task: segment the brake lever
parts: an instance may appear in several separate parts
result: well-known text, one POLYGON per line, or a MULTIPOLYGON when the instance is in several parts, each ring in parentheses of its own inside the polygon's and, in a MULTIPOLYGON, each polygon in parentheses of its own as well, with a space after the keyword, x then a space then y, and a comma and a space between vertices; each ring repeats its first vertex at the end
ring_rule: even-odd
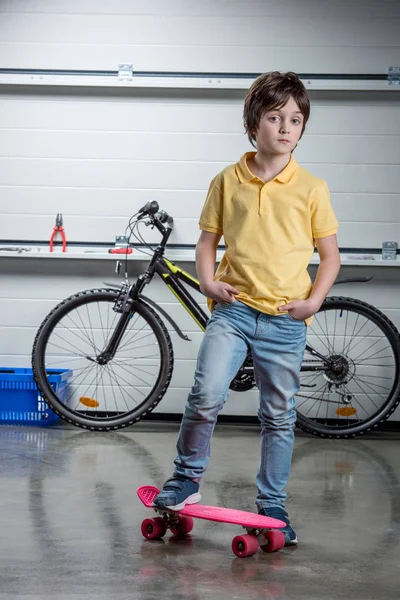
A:
POLYGON ((148 215, 149 216, 149 220, 145 222, 145 225, 146 227, 151 226, 153 230, 155 226, 154 218, 152 216, 148 215))
POLYGON ((144 223, 146 227, 152 225, 154 226, 154 221, 153 216, 149 214, 147 213, 148 212, 140 214, 137 218, 137 222, 142 221, 144 221, 144 223))

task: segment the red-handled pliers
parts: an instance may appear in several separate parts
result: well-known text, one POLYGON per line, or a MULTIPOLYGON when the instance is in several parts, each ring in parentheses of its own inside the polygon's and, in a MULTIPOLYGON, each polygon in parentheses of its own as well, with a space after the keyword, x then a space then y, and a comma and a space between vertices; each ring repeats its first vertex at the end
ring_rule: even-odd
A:
POLYGON ((62 240, 62 252, 66 252, 66 238, 63 226, 63 221, 62 214, 58 212, 56 219, 56 223, 51 236, 50 239, 50 252, 53 252, 53 242, 57 232, 60 232, 62 240))

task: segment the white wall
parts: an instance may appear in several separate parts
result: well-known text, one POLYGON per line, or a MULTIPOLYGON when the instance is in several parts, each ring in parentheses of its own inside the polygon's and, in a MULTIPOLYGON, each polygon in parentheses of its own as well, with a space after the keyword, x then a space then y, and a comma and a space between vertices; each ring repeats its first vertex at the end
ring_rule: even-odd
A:
POLYGON ((0 62, 4 67, 70 69, 115 69, 119 63, 132 62, 136 70, 163 71, 261 72, 271 70, 293 70, 305 73, 384 73, 389 65, 398 66, 399 27, 400 7, 397 1, 353 0, 245 0, 147 0, 112 0, 2 0, 0 8, 0 62))
MULTIPOLYGON (((127 218, 148 199, 157 199, 177 220, 171 243, 194 244, 197 234, 197 220, 210 179, 226 165, 236 161, 250 146, 243 132, 242 113, 244 90, 191 90, 80 89, 0 86, 0 184, 2 192, 0 211, 0 239, 46 240, 56 212, 63 212, 70 241, 113 241, 115 234, 124 230, 127 218)), ((400 4, 396 2, 295 0, 257 2, 174 0, 168 2, 129 0, 104 1, 5 0, 0 3, 0 63, 4 68, 117 70, 119 62, 132 62, 134 70, 245 73, 290 69, 309 74, 386 74, 389 66, 400 64, 400 4)), ((380 247, 382 240, 400 240, 400 137, 399 92, 312 92, 312 114, 306 133, 296 152, 296 158, 307 168, 327 180, 332 192, 332 201, 341 225, 339 235, 340 247, 380 247)))
MULTIPOLYGON (((128 217, 148 200, 155 199, 176 218, 172 243, 194 245, 198 236, 198 217, 210 179, 227 164, 234 162, 250 147, 242 128, 243 91, 103 89, 27 86, 0 86, 0 240, 48 240, 56 212, 63 212, 68 241, 112 242, 116 234, 123 233, 128 217)), ((400 65, 399 2, 303 0, 245 2, 178 0, 141 2, 132 0, 99 1, 3 0, 0 4, 0 64, 3 68, 116 70, 121 62, 133 63, 134 70, 246 73, 256 73, 269 70, 292 70, 309 74, 386 74, 389 66, 400 65)), ((332 202, 340 222, 339 243, 342 248, 380 248, 383 239, 400 241, 400 139, 399 92, 311 92, 312 112, 307 131, 295 153, 299 163, 327 180, 332 192, 332 202)), ((110 263, 87 260, 53 263, 42 258, 25 260, 0 257, 1 288, 0 359, 4 365, 27 365, 36 326, 59 298, 110 279, 110 263)), ((162 410, 181 410, 193 372, 200 335, 161 285, 155 283, 151 295, 164 303, 195 341, 183 349, 177 340, 177 363, 172 387, 162 405, 162 410)), ((361 297, 382 309, 400 327, 398 268, 367 270, 386 277, 341 293, 361 297)), ((255 394, 240 395, 227 410, 237 414, 255 413, 255 394)), ((353 268, 342 267, 342 276, 353 268)), ((359 266, 360 275, 368 268, 359 266)))
MULTIPOLYGON (((47 240, 57 211, 63 213, 69 241, 112 242, 116 234, 124 231, 129 217, 148 200, 155 199, 176 218, 176 226, 170 243, 194 244, 198 234, 198 219, 209 182, 226 165, 236 161, 251 146, 243 132, 242 115, 243 95, 237 92, 209 93, 203 99, 192 92, 190 98, 178 92, 171 98, 157 91, 136 98, 135 93, 107 95, 99 89, 95 97, 81 91, 77 96, 26 89, 0 95, 0 183, 3 201, 0 207, 0 239, 47 240)), ((378 92, 337 93, 313 92, 311 120, 295 154, 298 162, 327 181, 332 193, 332 202, 341 225, 339 233, 340 246, 348 248, 380 247, 382 240, 400 240, 400 137, 399 94, 378 92)))

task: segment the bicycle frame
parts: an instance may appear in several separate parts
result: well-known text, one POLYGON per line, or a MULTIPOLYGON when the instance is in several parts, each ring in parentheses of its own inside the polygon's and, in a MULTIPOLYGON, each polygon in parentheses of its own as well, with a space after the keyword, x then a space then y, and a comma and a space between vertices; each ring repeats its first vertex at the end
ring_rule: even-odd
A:
POLYGON ((187 284, 194 289, 201 293, 199 281, 167 259, 162 257, 156 264, 156 271, 160 276, 164 282, 177 298, 193 319, 204 332, 205 330, 208 317, 188 291, 181 285, 180 280, 187 284))

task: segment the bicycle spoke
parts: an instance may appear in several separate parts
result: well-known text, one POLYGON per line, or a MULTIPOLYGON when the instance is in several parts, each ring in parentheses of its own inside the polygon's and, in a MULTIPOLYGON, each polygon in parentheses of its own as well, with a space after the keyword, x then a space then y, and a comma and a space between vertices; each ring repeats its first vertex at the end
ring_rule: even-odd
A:
MULTIPOLYGON (((355 375, 354 375, 353 379, 355 380, 359 379, 360 381, 364 381, 365 383, 371 387, 373 386, 376 388, 381 388, 381 389, 386 391, 387 393, 389 390, 389 388, 381 385, 375 384, 377 383, 369 382, 365 381, 366 378, 375 378, 375 376, 371 376, 365 375, 362 376, 362 380, 359 376, 355 375)), ((376 376, 376 378, 381 379, 381 377, 376 376)))
MULTIPOLYGON (((356 360, 358 361, 356 362, 360 362, 371 359, 372 357, 376 356, 381 352, 382 352, 388 348, 390 348, 387 346, 383 349, 381 349, 373 354, 361 360, 359 358, 368 350, 366 350, 359 355, 358 359, 353 359, 356 360)), ((376 344, 374 344, 367 349, 369 350, 376 344)))
POLYGON ((310 406, 306 414, 307 416, 310 413, 317 403, 318 402, 322 401, 321 400, 320 398, 315 398, 317 399, 311 398, 313 399, 308 399, 308 401, 313 400, 314 400, 313 404, 310 406))
MULTIPOLYGON (((129 374, 133 375, 135 377, 141 381, 143 383, 147 385, 149 385, 149 383, 143 379, 139 377, 139 376, 132 372, 130 372, 126 366, 119 365, 121 369, 122 369, 129 374)), ((134 367, 131 368, 134 369, 134 367)))
MULTIPOLYGON (((121 399, 125 405, 126 413, 130 410, 123 393, 123 386, 121 386, 118 379, 114 373, 112 366, 112 363, 107 363, 109 364, 104 365, 104 371, 108 377, 108 386, 111 390, 114 402, 114 407, 113 411, 120 413, 124 412, 124 410, 121 406, 121 399), (116 393, 118 390, 118 396, 116 393)), ((109 395, 107 391, 107 387, 105 387, 104 392, 104 399, 106 412, 110 412, 107 409, 107 399, 109 395)))
POLYGON ((346 317, 344 329, 344 337, 343 342, 342 355, 346 354, 345 353, 345 348, 346 340, 347 334, 346 336, 348 321, 349 315, 349 311, 346 311, 346 317))
MULTIPOLYGON (((154 378, 156 376, 155 374, 148 371, 136 365, 134 367, 132 364, 132 368, 135 368, 135 370, 138 370, 146 374, 150 375, 154 378)), ((131 365, 127 364, 129 365, 124 365, 129 367, 131 365)), ((159 367, 157 366, 156 368, 158 369, 159 367)))
POLYGON ((318 407, 317 411, 316 416, 315 418, 318 419, 318 415, 321 407, 322 406, 322 402, 320 402, 318 406, 318 407))
MULTIPOLYGON (((87 341, 92 348, 95 353, 97 353, 97 349, 93 341, 94 340, 91 340, 89 335, 87 331, 79 311, 77 313, 77 317, 80 319, 81 323, 81 327, 75 323, 75 322, 72 318, 70 313, 69 313, 65 316, 72 322, 76 329, 80 333, 85 332, 87 341)), ((61 322, 58 324, 69 331, 71 331, 68 327, 61 322)), ((79 337, 80 337, 76 331, 72 330, 72 334, 73 333, 79 337)))
MULTIPOLYGON (((79 311, 77 311, 77 317, 81 323, 80 327, 74 320, 69 312, 65 317, 71 321, 80 334, 85 332, 86 336, 87 342, 92 348, 95 354, 96 352, 97 354, 97 350, 92 340, 91 340, 79 311)), ((68 331, 71 331, 67 326, 60 322, 59 325, 68 331)), ((75 334, 78 335, 73 329, 72 331, 75 334)))
POLYGON ((92 330, 92 335, 93 347, 96 348, 97 348, 94 340, 94 335, 92 326, 90 316, 88 305, 86 303, 86 311, 88 316, 90 328, 91 332, 92 330))
MULTIPOLYGON (((126 341, 122 346, 123 349, 124 345, 131 343, 136 337, 138 335, 143 331, 147 324, 145 321, 143 325, 141 328, 142 329, 134 330, 132 333, 132 330, 130 331, 131 337, 128 339, 126 341), (132 334, 133 332, 133 336, 132 334)), ((147 334, 150 335, 152 334, 152 331, 151 331, 147 334)), ((139 319, 136 319, 136 323, 137 321, 139 319)))
POLYGON ((79 396, 77 404, 75 406, 74 410, 77 410, 77 408, 81 403, 81 398, 83 397, 87 397, 88 395, 88 390, 92 387, 93 383, 97 380, 98 374, 98 364, 94 362, 94 366, 95 374, 92 380, 86 388, 82 395, 79 396))
MULTIPOLYGON (((335 343, 336 335, 337 317, 337 311, 335 311, 334 331, 333 335, 333 339, 332 346, 333 354, 335 354, 335 343)), ((326 315, 326 312, 325 313, 326 315)))
MULTIPOLYGON (((318 394, 320 393, 320 389, 321 391, 327 384, 327 382, 325 382, 319 389, 314 392, 313 391, 310 397, 309 397, 297 407, 298 409, 307 401, 311 400, 311 401, 316 399, 312 397, 314 396, 312 395, 318 394)), ((320 398, 317 398, 316 401, 320 400, 320 398)), ((315 405, 314 403, 313 407, 315 405)))
POLYGON ((358 397, 354 394, 352 394, 350 390, 347 390, 347 386, 344 386, 345 388, 352 397, 352 402, 354 402, 358 404, 368 417, 369 414, 367 410, 365 408, 357 398, 358 397))
MULTIPOLYGON (((363 374, 363 378, 370 378, 383 379, 387 379, 392 381, 394 379, 391 377, 387 377, 383 376, 373 375, 363 374)), ((370 365, 373 366, 375 365, 370 365)))
MULTIPOLYGON (((366 385, 370 388, 371 388, 371 391, 375 391, 375 392, 377 395, 382 397, 382 399, 386 399, 386 395, 384 396, 379 392, 375 390, 372 388, 372 384, 367 382, 363 382, 366 385)), ((360 380, 362 382, 362 379, 356 376, 352 379, 358 384, 361 388, 360 380)), ((375 384, 374 383, 375 387, 381 387, 383 386, 378 386, 375 384)))
MULTIPOLYGON (((153 342, 154 343, 149 344, 145 344, 141 346, 138 346, 134 349, 141 349, 150 347, 158 345, 153 342)), ((130 348, 129 349, 130 351, 130 348)))
MULTIPOLYGON (((151 359, 159 357, 159 354, 151 354, 153 355, 148 355, 132 357, 132 361, 136 360, 151 359)), ((121 361, 121 362, 126 359, 120 358, 117 359, 117 361, 121 361)))
POLYGON ((376 404, 375 403, 369 395, 363 388, 360 383, 356 380, 354 380, 354 382, 366 396, 370 399, 372 403, 375 407, 377 409, 379 409, 378 405, 376 404))
MULTIPOLYGON (((99 367, 99 386, 101 381, 101 385, 103 392, 103 396, 105 411, 108 412, 107 409, 107 396, 105 392, 104 379, 103 377, 105 369, 105 365, 99 367)), ((96 396, 95 396, 98 402, 101 397, 96 388, 96 396)))
POLYGON ((106 335, 101 314, 100 308, 100 304, 98 302, 97 304, 99 318, 101 326, 101 330, 103 335, 103 344, 104 342, 103 348, 106 347, 106 335))
MULTIPOLYGON (((344 349, 343 354, 348 354, 349 350, 352 340, 353 339, 359 336, 359 335, 363 329, 369 322, 368 320, 365 320, 365 322, 357 332, 352 338, 350 341, 350 342, 346 348, 344 349)), ((354 348, 362 341, 361 338, 353 348, 354 351, 354 348)), ((368 337, 371 337, 372 332, 368 332, 368 337)), ((357 315, 357 319, 356 323, 358 321, 359 315, 357 315)), ((375 328, 376 329, 377 329, 376 325, 375 328)))
POLYGON ((145 325, 146 327, 146 322, 140 330, 129 331, 130 335, 130 337, 126 336, 127 339, 125 341, 121 346, 121 348, 123 348, 128 345, 129 345, 134 341, 138 341, 154 334, 151 330, 147 332, 143 332, 145 325), (141 338, 137 338, 137 336, 142 333, 146 333, 141 338))
MULTIPOLYGON (((393 361, 393 355, 387 355, 389 356, 380 357, 380 359, 392 359, 393 361)), ((366 360, 370 360, 368 359, 372 357, 369 357, 358 361, 359 364, 364 363, 365 363, 366 360)), ((375 364, 365 364, 362 366, 378 366, 375 364)), ((385 368, 390 368, 390 364, 389 366, 385 365, 385 368)), ((394 364, 392 368, 396 368, 394 364)))
POLYGON ((312 372, 311 373, 301 378, 301 384, 304 385, 310 385, 322 374, 318 373, 312 372), (312 378, 310 382, 309 379, 309 378, 312 378))
POLYGON ((343 349, 343 355, 346 355, 348 351, 348 349, 352 342, 355 336, 354 334, 357 324, 359 316, 358 312, 357 315, 354 325, 352 333, 350 337, 350 341, 348 345, 343 349))
MULTIPOLYGON (((324 332, 323 333, 322 327, 316 315, 314 318, 313 324, 315 320, 315 322, 320 328, 323 334, 326 338, 327 342, 327 344, 322 340, 320 340, 323 345, 329 354, 331 353, 331 350, 329 340, 324 332)), ((325 318, 326 320, 326 317, 325 318)))
MULTIPOLYGON (((109 373, 110 380, 110 382, 112 378, 115 382, 120 392, 122 400, 124 401, 126 408, 127 411, 129 411, 129 408, 125 398, 124 391, 123 387, 119 384, 118 380, 115 376, 110 366, 106 364, 106 367, 109 373)), ((113 391, 115 401, 116 411, 119 411, 118 404, 117 399, 116 401, 114 386, 111 386, 111 387, 113 391)))
MULTIPOLYGON (((50 368, 53 364, 56 369, 58 364, 60 364, 60 356, 57 356, 57 360, 53 361, 49 359, 46 364, 47 368, 50 368)), ((69 363, 74 360, 78 360, 81 361, 87 357, 83 356, 68 356, 68 361, 69 363)), ((75 371, 81 369, 79 368, 72 367, 71 371, 72 369, 75 373, 75 371)), ((62 361, 66 360, 64 359, 66 358, 62 357, 62 361)), ((54 355, 54 360, 56 357, 56 355, 54 355)))
MULTIPOLYGON (((61 337, 60 333, 59 333, 55 331, 54 334, 57 337, 64 343, 69 344, 74 350, 78 352, 80 351, 77 346, 74 346, 74 344, 68 340, 65 340, 65 339, 61 337)), ((58 346, 53 342, 49 342, 49 344, 53 344, 56 347, 63 349, 63 347, 62 346, 58 346)), ((87 354, 87 352, 86 352, 81 356, 86 356, 87 354)), ((77 334, 78 339, 83 339, 81 338, 80 338, 77 334)), ((76 332, 71 332, 74 333, 76 332)), ((86 339, 85 342, 86 344, 86 339)))
MULTIPOLYGON (((120 375, 114 380, 117 381, 121 380, 126 383, 128 387, 131 387, 131 382, 129 382, 120 375)), ((145 396, 145 393, 140 390, 141 389, 136 388, 136 390, 144 396, 145 396)), ((132 398, 133 400, 133 396, 129 396, 132 398)), ((116 377, 115 375, 114 373, 114 377, 116 377)), ((122 390, 122 387, 121 388, 122 390)))
MULTIPOLYGON (((128 399, 132 400, 134 405, 137 405, 138 401, 125 389, 125 387, 120 384, 120 380, 127 383, 127 381, 120 376, 117 377, 113 369, 111 369, 112 375, 113 380, 115 381, 116 385, 120 391, 122 397, 127 407, 127 410, 130 410, 127 403, 126 402, 126 397, 127 395, 128 399)), ((139 388, 135 390, 143 395, 144 395, 142 391, 139 388)), ((131 388, 132 386, 131 385, 127 385, 127 387, 131 388)))
MULTIPOLYGON (((118 409, 118 404, 115 392, 115 386, 112 385, 111 378, 110 368, 109 365, 107 365, 105 366, 110 380, 110 385, 114 399, 115 407, 117 411, 118 409)), ((126 409, 129 410, 128 406, 125 399, 121 394, 126 406, 126 409)))

